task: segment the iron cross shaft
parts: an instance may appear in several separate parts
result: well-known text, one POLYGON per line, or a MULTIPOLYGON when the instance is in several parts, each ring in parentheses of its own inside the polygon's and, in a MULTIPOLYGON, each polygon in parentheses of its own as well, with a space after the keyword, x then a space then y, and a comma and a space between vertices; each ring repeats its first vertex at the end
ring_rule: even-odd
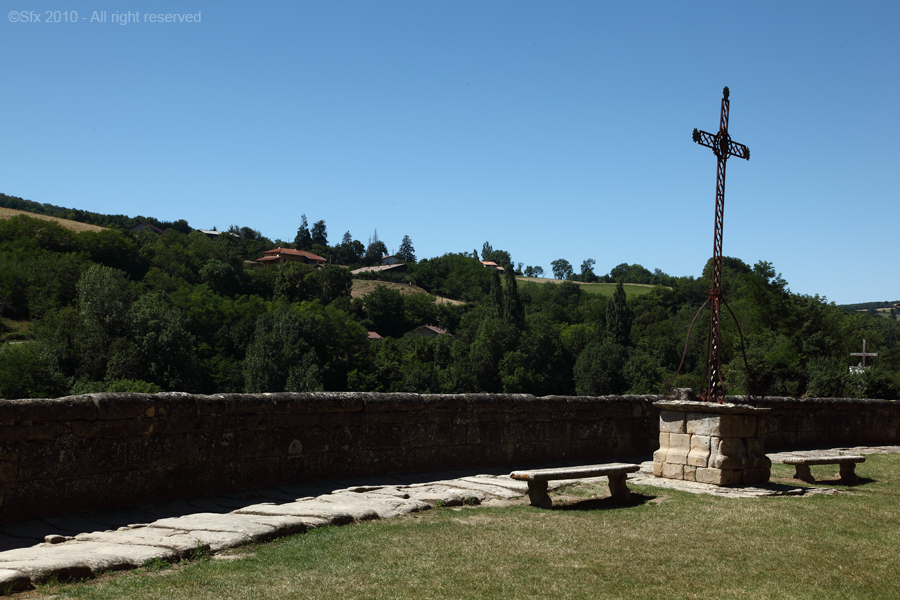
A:
POLYGON ((750 153, 748 146, 732 141, 728 133, 729 109, 729 89, 725 86, 721 106, 720 127, 718 133, 714 135, 697 129, 693 129, 693 141, 712 149, 717 158, 717 169, 714 240, 712 270, 712 287, 710 291, 710 302, 711 310, 708 339, 706 371, 701 396, 702 400, 723 403, 725 399, 725 388, 721 370, 721 343, 720 304, 722 293, 721 281, 722 269, 722 250, 726 161, 731 156, 749 160, 750 153))

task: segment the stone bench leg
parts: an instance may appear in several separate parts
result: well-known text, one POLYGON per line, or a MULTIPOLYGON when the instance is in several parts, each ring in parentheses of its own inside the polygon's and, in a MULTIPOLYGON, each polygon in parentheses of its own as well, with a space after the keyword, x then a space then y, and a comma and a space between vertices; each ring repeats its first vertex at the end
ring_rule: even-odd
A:
POLYGON ((529 505, 541 508, 549 509, 552 505, 552 501, 547 493, 548 485, 548 481, 540 481, 528 480, 528 489, 529 505))
POLYGON ((795 473, 794 478, 809 483, 815 483, 815 480, 810 471, 810 467, 807 465, 797 464, 799 465, 795 465, 795 473))
POLYGON ((627 500, 630 496, 630 491, 627 486, 626 481, 626 476, 625 472, 620 474, 613 474, 608 476, 609 489, 611 497, 620 500, 627 500))
POLYGON ((841 482, 846 483, 857 483, 859 479, 855 472, 856 463, 840 463, 840 469, 839 474, 841 482))

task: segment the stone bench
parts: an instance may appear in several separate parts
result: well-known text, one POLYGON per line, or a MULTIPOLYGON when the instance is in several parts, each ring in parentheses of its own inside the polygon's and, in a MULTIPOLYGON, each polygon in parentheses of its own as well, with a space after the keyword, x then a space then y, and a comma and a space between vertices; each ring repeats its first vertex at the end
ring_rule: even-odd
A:
POLYGON ((843 483, 854 483, 858 481, 858 477, 855 472, 855 465, 865 461, 865 457, 857 455, 826 456, 821 455, 814 456, 796 456, 783 459, 783 464, 794 465, 796 468, 794 478, 810 483, 815 483, 815 480, 810 471, 810 465, 838 464, 840 467, 840 481, 843 483))
POLYGON ((605 464, 549 469, 515 471, 509 476, 513 479, 527 481, 528 489, 529 505, 549 509, 552 505, 552 501, 547 493, 548 481, 588 478, 604 476, 608 477, 610 494, 614 498, 625 501, 630 495, 626 482, 626 474, 639 471, 640 465, 624 463, 608 463, 605 464))

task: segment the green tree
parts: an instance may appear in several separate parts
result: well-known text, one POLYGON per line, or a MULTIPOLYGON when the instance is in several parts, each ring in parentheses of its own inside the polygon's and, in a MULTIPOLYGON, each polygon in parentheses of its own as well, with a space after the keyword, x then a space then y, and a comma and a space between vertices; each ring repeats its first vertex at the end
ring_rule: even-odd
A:
POLYGON ((306 301, 319 297, 322 293, 321 281, 316 272, 310 265, 297 262, 290 262, 279 269, 275 280, 274 293, 275 299, 295 303, 306 301))
POLYGON ((86 323, 97 328, 109 337, 118 337, 125 326, 125 318, 131 299, 128 279, 124 272, 106 266, 95 265, 86 270, 77 283, 78 303, 81 314, 86 323))
POLYGON ((312 244, 315 245, 328 246, 327 235, 327 228, 324 220, 319 220, 313 224, 311 231, 312 244))
POLYGON ((408 330, 405 316, 404 301, 399 291, 385 286, 377 286, 373 291, 363 296, 363 300, 368 318, 376 332, 383 336, 400 337, 408 330))
POLYGON ((606 316, 607 332, 614 343, 624 346, 628 346, 630 333, 632 316, 627 306, 625 293, 623 283, 620 281, 617 285, 612 300, 607 303, 606 316))
POLYGON ((397 255, 400 259, 407 263, 416 263, 416 258, 412 242, 409 236, 405 235, 403 238, 399 249, 397 255))
POLYGON ((259 318, 253 341, 247 351, 244 367, 246 386, 245 391, 249 393, 289 391, 296 392, 323 390, 320 362, 312 346, 307 339, 312 333, 309 320, 303 318, 288 305, 276 312, 263 315, 259 318))
POLYGON ((313 241, 309 229, 307 219, 305 214, 301 214, 301 222, 296 236, 294 242, 296 248, 298 249, 307 251, 311 249, 313 241))
POLYGON ((367 247, 365 258, 365 263, 368 265, 373 265, 381 263, 382 258, 388 254, 388 250, 384 243, 377 239, 377 231, 376 229, 375 238, 367 247))
POLYGON ((335 265, 327 265, 314 273, 314 277, 318 280, 318 297, 322 304, 326 305, 340 298, 350 298, 352 289, 352 275, 349 270, 335 265))
POLYGON ((65 395, 68 386, 64 377, 53 371, 49 362, 41 356, 38 350, 30 344, 23 344, 11 345, 5 344, 0 347, 0 398, 11 399, 54 397, 65 395))
POLYGON ((220 260, 216 259, 209 259, 200 270, 199 274, 203 281, 216 293, 225 296, 233 296, 239 294, 242 289, 242 283, 241 279, 242 271, 238 265, 220 260))
POLYGON ((495 316, 502 319, 505 318, 505 312, 506 308, 503 296, 503 290, 499 271, 492 269, 491 272, 491 288, 490 292, 491 300, 491 304, 495 316))
POLYGON ((594 258, 589 258, 582 262, 581 269, 581 281, 591 283, 589 282, 594 282, 598 279, 593 270, 593 268, 596 262, 594 258))
POLYGON ((627 351, 625 347, 608 338, 602 342, 592 342, 579 355, 574 367, 574 374, 576 393, 580 395, 595 396, 617 394, 623 394, 628 388, 628 383, 625 377, 625 366, 627 362, 627 351))
POLYGON ((511 267, 506 267, 504 274, 505 284, 503 288, 503 303, 504 307, 503 314, 504 318, 511 324, 520 329, 524 328, 525 322, 525 310, 518 292, 516 277, 511 267))
POLYGON ((556 260, 551 263, 552 270, 555 278, 564 280, 569 278, 573 273, 573 269, 570 263, 566 260, 561 258, 556 260))

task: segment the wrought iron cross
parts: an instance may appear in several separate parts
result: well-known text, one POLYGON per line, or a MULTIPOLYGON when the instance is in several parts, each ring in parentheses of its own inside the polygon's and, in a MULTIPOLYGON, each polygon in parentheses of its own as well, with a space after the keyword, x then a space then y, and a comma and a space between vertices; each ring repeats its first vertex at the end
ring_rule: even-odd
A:
POLYGON ((876 353, 866 353, 866 339, 863 339, 863 349, 861 353, 850 353, 850 356, 862 356, 862 363, 861 365, 864 370, 866 367, 866 357, 876 357, 879 355, 876 353))
POLYGON ((702 400, 723 403, 725 398, 725 389, 721 371, 721 358, 720 339, 721 335, 720 318, 722 252, 724 201, 726 162, 729 156, 733 156, 749 160, 749 147, 732 141, 728 133, 729 107, 729 88, 724 87, 721 107, 720 128, 716 135, 693 129, 693 141, 712 149, 717 158, 717 170, 714 241, 712 271, 712 287, 710 291, 710 301, 711 311, 708 337, 707 364, 701 396, 702 400))

